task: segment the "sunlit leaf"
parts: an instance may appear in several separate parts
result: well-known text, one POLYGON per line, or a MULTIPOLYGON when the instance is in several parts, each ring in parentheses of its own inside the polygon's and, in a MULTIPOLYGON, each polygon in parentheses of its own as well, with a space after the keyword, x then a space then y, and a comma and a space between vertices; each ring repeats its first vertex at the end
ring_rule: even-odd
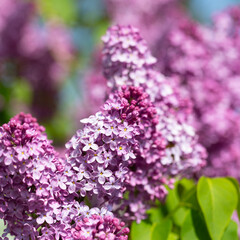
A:
POLYGON ((172 226, 172 224, 171 220, 167 219, 168 220, 165 220, 159 223, 156 223, 154 224, 152 229, 151 240, 164 240, 168 239, 168 237, 170 233, 172 226))
POLYGON ((226 230, 225 231, 221 240, 238 240, 238 227, 237 223, 232 220, 231 220, 226 230))
POLYGON ((131 235, 131 240, 151 240, 151 236, 152 224, 149 223, 145 221, 141 221, 140 225, 135 222, 132 223, 130 235, 131 235))
POLYGON ((225 229, 229 223, 234 210, 236 209, 238 201, 238 194, 234 185, 230 180, 222 178, 217 178, 213 179, 202 177, 199 182, 197 188, 197 197, 203 213, 206 223, 209 232, 212 239, 216 240, 221 239, 225 229))
POLYGON ((184 240, 203 240, 201 239, 207 240, 211 240, 205 223, 204 220, 200 214, 200 212, 193 210, 189 210, 187 214, 186 215, 184 222, 182 225, 181 232, 181 239, 184 240))

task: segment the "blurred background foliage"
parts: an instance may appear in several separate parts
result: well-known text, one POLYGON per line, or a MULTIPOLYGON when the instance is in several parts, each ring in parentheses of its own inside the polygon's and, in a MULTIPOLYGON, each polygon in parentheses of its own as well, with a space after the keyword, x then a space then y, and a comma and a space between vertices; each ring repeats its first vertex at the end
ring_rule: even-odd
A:
MULTIPOLYGON (((69 64, 69 70, 61 82, 57 87, 58 95, 56 103, 56 109, 53 114, 48 117, 42 118, 33 113, 31 107, 33 99, 34 93, 29 82, 23 80, 21 76, 10 75, 16 72, 10 68, 14 66, 8 65, 9 69, 6 70, 7 74, 1 75, 0 88, 0 125, 9 121, 10 117, 21 111, 29 111, 38 119, 41 124, 45 126, 49 138, 53 140, 56 146, 62 146, 66 141, 79 126, 79 118, 85 117, 88 112, 83 109, 87 106, 83 104, 83 98, 84 92, 83 81, 85 74, 92 64, 93 54, 96 48, 101 42, 101 36, 104 35, 106 30, 111 23, 110 18, 108 15, 104 0, 35 0, 34 3, 36 4, 39 24, 48 24, 55 23, 63 25, 67 29, 74 47, 73 56, 69 64)), ((188 0, 183 3, 192 16, 199 21, 205 24, 210 24, 211 16, 217 12, 229 6, 240 3, 240 0, 188 0)), ((45 101, 46 106, 51 104, 45 101)))

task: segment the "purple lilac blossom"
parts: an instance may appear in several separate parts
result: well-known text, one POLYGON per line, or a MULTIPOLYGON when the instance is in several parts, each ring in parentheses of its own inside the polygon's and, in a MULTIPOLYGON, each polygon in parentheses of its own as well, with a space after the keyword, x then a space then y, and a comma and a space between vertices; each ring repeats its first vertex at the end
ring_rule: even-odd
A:
POLYGON ((89 240, 94 239, 105 240, 113 240, 111 239, 120 240, 127 240, 128 238, 129 229, 125 227, 125 224, 113 216, 112 213, 103 208, 101 210, 97 208, 92 208, 91 210, 90 208, 88 215, 87 214, 83 214, 75 220, 77 221, 77 222, 75 227, 71 229, 71 232, 73 239, 80 240, 89 240))
MULTIPOLYGON (((97 200, 98 206, 107 201, 111 203, 116 199, 121 198, 124 191, 129 170, 128 167, 135 165, 135 154, 138 150, 139 146, 139 142, 138 138, 143 139, 148 128, 149 135, 153 131, 154 126, 157 121, 156 116, 156 111, 149 100, 149 96, 145 94, 142 88, 138 87, 128 87, 122 86, 121 90, 111 94, 102 108, 102 110, 86 119, 81 120, 84 125, 83 130, 79 130, 66 145, 68 149, 67 156, 68 161, 74 170, 74 176, 77 176, 76 191, 83 197, 87 196, 93 199, 92 202, 93 206, 97 200)), ((156 154, 158 153, 159 149, 156 149, 156 154)))
MULTIPOLYGON (((82 202, 81 204, 73 199, 79 196, 75 193, 78 182, 78 178, 74 174, 74 168, 65 161, 60 159, 44 133, 44 128, 38 125, 35 118, 28 114, 21 113, 11 119, 9 123, 0 127, 0 211, 0 217, 4 220, 7 225, 3 237, 10 233, 18 240, 29 239, 39 239, 68 240, 73 239, 90 240, 94 238, 99 239, 114 239, 125 240, 129 231, 115 216, 105 208, 93 208, 91 209, 82 202)), ((99 167, 98 170, 98 179, 100 183, 104 183, 109 176, 110 171, 99 167)), ((86 172, 83 177, 88 177, 86 172)))
MULTIPOLYGON (((158 116, 157 128, 159 133, 162 132, 160 135, 165 139, 165 147, 170 148, 174 148, 174 145, 179 145, 177 150, 189 156, 186 159, 182 155, 181 161, 177 163, 180 171, 185 167, 187 168, 192 166, 193 168, 203 164, 203 160, 201 154, 197 157, 196 149, 201 150, 199 153, 205 154, 201 146, 197 144, 197 137, 193 128, 188 123, 192 108, 190 100, 182 97, 175 87, 168 78, 154 70, 156 59, 151 54, 145 42, 141 37, 137 29, 130 26, 112 26, 103 39, 104 43, 103 58, 103 64, 105 76, 108 80, 108 85, 110 89, 117 89, 122 85, 130 85, 143 87, 156 108, 158 116), (191 158, 190 155, 194 154, 196 158, 191 158)), ((180 158, 175 156, 175 161, 180 158)))
POLYGON ((208 166, 204 174, 212 176, 231 176, 240 179, 240 153, 239 149, 240 141, 240 96, 240 70, 239 66, 240 50, 240 36, 239 32, 240 26, 240 7, 235 7, 217 15, 214 19, 212 27, 205 27, 190 20, 186 21, 180 23, 169 31, 159 45, 159 67, 166 75, 177 77, 179 81, 178 85, 193 102, 193 122, 199 135, 199 140, 206 148, 208 152, 208 166))
POLYGON ((58 24, 46 24, 40 27, 37 21, 38 17, 34 3, 22 0, 2 0, 0 8, 0 56, 1 78, 11 81, 21 78, 25 78, 29 83, 33 92, 33 98, 31 108, 35 115, 41 120, 49 119, 49 117, 53 116, 56 110, 58 97, 58 91, 61 82, 67 74, 73 54, 73 49, 69 34, 63 26, 58 24))
POLYGON ((9 124, 4 124, 0 129, 0 179, 0 198, 3 205, 1 209, 0 216, 4 219, 7 224, 7 231, 16 237, 16 239, 25 239, 30 237, 33 239, 38 235, 37 228, 45 221, 50 224, 53 222, 53 215, 50 205, 50 199, 54 197, 49 187, 51 179, 58 170, 59 166, 62 164, 52 146, 50 141, 46 137, 44 133, 44 128, 38 125, 35 118, 27 114, 21 113, 10 120, 9 124))
MULTIPOLYGON (((182 5, 183 1, 181 0, 104 0, 105 5, 112 24, 131 25, 137 27, 155 55, 157 52, 159 42, 171 26, 174 25, 186 17, 187 13, 182 5)), ((104 102, 106 95, 106 78, 102 74, 102 68, 99 48, 97 48, 96 53, 92 58, 93 62, 92 66, 88 74, 85 75, 84 80, 86 92, 84 96, 84 104, 85 102, 84 111, 81 115, 87 115, 95 113, 104 102)))
POLYGON ((129 199, 125 201, 121 206, 121 210, 128 208, 125 214, 126 220, 140 220, 144 218, 144 212, 150 206, 146 203, 157 199, 162 200, 168 194, 164 184, 172 186, 173 180, 171 177, 178 175, 190 175, 200 170, 205 164, 206 153, 204 148, 198 144, 198 140, 194 128, 188 124, 192 107, 191 103, 188 99, 181 97, 180 93, 173 87, 172 81, 154 70, 156 63, 156 59, 151 55, 146 43, 141 37, 137 29, 130 26, 120 26, 116 25, 109 29, 107 33, 103 38, 104 45, 103 56, 103 64, 105 76, 108 80, 109 92, 113 89, 119 89, 122 85, 126 85, 142 87, 149 96, 156 109, 157 116, 155 124, 151 131, 146 131, 144 137, 138 136, 139 146, 136 156, 134 168, 130 168, 128 180, 126 188, 129 192, 129 199))
POLYGON ((21 58, 19 58, 19 62, 21 62, 20 75, 29 81, 33 91, 32 110, 35 115, 41 120, 48 119, 55 113, 58 101, 58 93, 60 86, 68 71, 69 65, 72 58, 73 50, 70 39, 67 32, 62 26, 50 25, 43 27, 30 23, 25 28, 19 46, 21 53, 21 58), (57 38, 57 41, 53 40, 57 38))
POLYGON ((25 26, 31 18, 33 13, 33 4, 25 1, 13 0, 2 0, 0 6, 0 40, 1 38, 0 45, 0 61, 8 59, 12 57, 16 57, 16 55, 19 55, 18 42, 22 35, 22 31, 24 30, 25 26))
POLYGON ((74 239, 79 240, 89 240, 96 239, 103 240, 107 239, 112 240, 112 239, 121 240, 127 240, 128 238, 129 229, 125 225, 125 224, 114 217, 112 213, 105 208, 90 208, 82 202, 82 203, 72 201, 72 203, 61 207, 63 207, 62 212, 58 212, 59 223, 52 224, 48 227, 43 227, 41 230, 42 234, 40 238, 41 240, 58 239, 61 237, 62 240, 70 240, 74 239))

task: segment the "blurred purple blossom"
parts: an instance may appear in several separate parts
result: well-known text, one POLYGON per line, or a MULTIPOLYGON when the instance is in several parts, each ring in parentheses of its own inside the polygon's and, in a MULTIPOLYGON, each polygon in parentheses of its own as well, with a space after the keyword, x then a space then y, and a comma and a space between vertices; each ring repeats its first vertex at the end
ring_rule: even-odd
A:
POLYGON ((162 40, 159 45, 158 57, 160 69, 167 75, 179 78, 178 87, 193 101, 193 122, 198 132, 200 138, 200 142, 205 146, 209 154, 208 161, 208 167, 204 173, 211 176, 232 176, 240 179, 239 169, 240 165, 240 154, 239 150, 240 138, 240 116, 239 112, 240 100, 240 77, 239 58, 240 47, 239 43, 240 37, 239 33, 240 25, 240 7, 234 7, 223 12, 217 15, 214 19, 212 27, 205 27, 189 19, 181 22, 170 30, 162 40))
POLYGON ((59 24, 50 24, 43 26, 37 23, 38 18, 35 6, 33 2, 18 0, 2 0, 0 8, 0 62, 1 70, 0 75, 8 77, 9 81, 13 81, 17 79, 24 78, 28 81, 32 89, 32 102, 31 108, 35 116, 40 120, 46 120, 53 116, 57 108, 58 92, 61 82, 66 76, 69 69, 69 65, 73 57, 73 46, 68 32, 65 27, 59 24))

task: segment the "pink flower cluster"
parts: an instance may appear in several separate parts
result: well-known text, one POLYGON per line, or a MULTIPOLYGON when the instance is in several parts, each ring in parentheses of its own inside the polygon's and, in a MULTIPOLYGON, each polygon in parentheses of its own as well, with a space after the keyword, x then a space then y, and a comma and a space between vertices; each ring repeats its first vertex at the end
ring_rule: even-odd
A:
MULTIPOLYGON (((25 234, 33 236, 36 232, 36 228, 38 221, 37 217, 40 212, 47 212, 50 208, 50 200, 53 195, 53 189, 51 189, 49 182, 54 173, 57 171, 57 167, 61 164, 58 159, 54 150, 45 134, 43 134, 44 128, 38 125, 35 118, 21 113, 10 120, 9 124, 4 124, 0 129, 0 146, 1 150, 0 167, 0 189, 1 209, 0 214, 3 219, 8 222, 8 229, 10 233, 16 236, 26 236, 25 234)), ((52 222, 52 218, 49 222, 52 222)))
MULTIPOLYGON (((130 25, 138 28, 142 36, 147 42, 154 56, 158 51, 161 40, 170 27, 174 25, 186 17, 187 13, 182 6, 183 5, 181 0, 104 0, 109 17, 111 21, 111 24, 130 25)), ((88 74, 85 75, 84 80, 84 89, 88 90, 83 93, 85 98, 84 115, 91 114, 95 113, 104 102, 105 98, 106 84, 107 80, 102 74, 102 67, 100 57, 100 47, 97 47, 96 52, 92 58, 93 63, 88 74)))
POLYGON ((37 117, 42 120, 47 119, 53 115, 56 109, 58 94, 59 81, 63 80, 64 77, 68 71, 71 59, 73 58, 73 48, 69 34, 64 26, 53 24, 44 25, 37 24, 37 13, 33 2, 21 0, 2 0, 0 6, 0 63, 1 61, 0 72, 1 78, 8 83, 16 79, 23 78, 28 81, 33 91, 32 110, 37 117))
POLYGON ((110 212, 105 209, 101 210, 97 208, 91 210, 85 205, 74 200, 76 196, 74 179, 72 179, 73 171, 72 167, 65 160, 60 159, 44 133, 44 128, 38 125, 35 118, 21 113, 10 120, 9 124, 4 124, 0 129, 0 216, 8 224, 4 236, 9 233, 15 236, 15 239, 56 239, 72 239, 75 226, 79 231, 79 227, 82 223, 81 231, 86 232, 91 228, 93 229, 85 239, 83 233, 78 239, 86 240, 97 234, 110 233, 119 237, 127 235, 128 229, 123 229, 124 224, 117 221, 110 212), (94 217, 90 222, 86 223, 85 219, 89 217, 89 212, 96 215, 101 215, 101 217, 94 217), (102 223, 105 227, 100 227, 102 223))
POLYGON ((139 139, 140 144, 139 150, 135 153, 136 157, 134 170, 128 172, 129 177, 127 189, 130 193, 129 200, 121 206, 128 206, 129 209, 125 215, 128 220, 135 218, 139 220, 144 218, 143 212, 148 208, 146 203, 148 200, 153 201, 157 199, 163 200, 167 193, 164 184, 171 184, 172 180, 168 178, 176 175, 191 174, 197 171, 204 166, 206 154, 204 148, 198 144, 197 137, 193 128, 188 123, 189 114, 191 111, 191 103, 186 99, 182 98, 171 83, 169 79, 154 70, 156 59, 151 55, 146 43, 141 37, 138 30, 130 26, 120 26, 116 25, 109 29, 107 33, 103 38, 104 45, 103 56, 103 63, 105 76, 108 80, 109 90, 118 89, 123 85, 135 86, 142 87, 150 97, 152 103, 156 110, 157 116, 155 119, 154 125, 150 132, 145 130, 145 136, 139 139))
POLYGON ((82 202, 82 203, 71 201, 70 203, 66 203, 59 209, 55 208, 55 211, 62 212, 62 216, 59 215, 59 221, 56 223, 48 226, 44 226, 41 230, 41 235, 36 239, 47 240, 53 240, 57 239, 70 240, 75 239, 79 240, 106 239, 127 240, 128 238, 129 229, 125 227, 125 224, 114 217, 112 213, 105 208, 90 208, 82 202))
POLYGON ((89 240, 93 239, 106 240, 127 240, 128 238, 129 229, 128 228, 124 228, 125 224, 121 222, 116 218, 114 218, 112 214, 104 209, 103 207, 100 211, 98 208, 93 208, 88 211, 86 206, 85 207, 86 214, 88 212, 88 214, 82 215, 77 219, 77 223, 75 228, 71 229, 71 232, 73 239, 80 240, 89 240))
POLYGON ((203 159, 204 151, 197 143, 196 135, 193 128, 187 124, 191 111, 191 104, 189 100, 182 97, 171 82, 172 81, 153 69, 156 61, 152 56, 145 42, 141 37, 137 29, 130 26, 113 26, 107 33, 103 40, 105 45, 103 51, 104 55, 103 59, 103 63, 105 75, 109 82, 109 88, 118 88, 123 84, 143 87, 149 95, 151 100, 156 108, 158 116, 157 131, 164 140, 166 152, 175 149, 172 153, 175 157, 170 161, 174 165, 173 169, 178 167, 180 172, 185 168, 201 165, 203 164, 203 159), (197 148, 200 153, 195 152, 197 148))
POLYGON ((132 24, 140 29, 141 34, 146 38, 158 62, 158 69, 164 74, 171 77, 171 83, 177 87, 187 99, 191 100, 193 108, 193 119, 192 123, 197 130, 200 138, 200 142, 207 150, 209 154, 208 159, 208 167, 203 174, 214 176, 226 176, 230 175, 240 179, 239 170, 239 132, 240 128, 239 123, 239 108, 240 104, 239 99, 240 94, 239 63, 239 27, 240 11, 238 6, 226 10, 215 17, 211 28, 206 27, 195 22, 179 7, 179 1, 143 1, 133 0, 128 2, 115 0, 106 0, 106 2, 112 22, 120 24, 132 24))
POLYGON ((240 100, 240 70, 239 66, 240 50, 240 36, 239 32, 240 26, 240 7, 235 7, 217 15, 214 20, 212 28, 208 28, 188 20, 183 22, 171 29, 162 42, 163 43, 159 49, 159 66, 166 75, 178 77, 179 81, 178 85, 189 97, 193 103, 194 116, 193 123, 196 128, 200 138, 200 142, 205 146, 209 154, 208 161, 208 167, 204 173, 213 176, 232 176, 240 179, 239 169, 240 163, 239 147, 240 141, 240 116, 239 112, 240 100))
POLYGON ((136 158, 135 154, 139 146, 139 138, 144 138, 146 133, 144 129, 148 129, 150 135, 153 130, 152 128, 156 122, 156 111, 149 100, 149 96, 143 92, 143 89, 138 87, 127 87, 123 86, 120 91, 110 94, 109 98, 104 105, 101 111, 90 117, 81 121, 84 125, 83 130, 77 132, 66 146, 68 149, 68 161, 75 171, 76 179, 79 183, 75 191, 79 191, 81 196, 97 196, 98 205, 107 200, 113 202, 115 198, 121 197, 126 188, 126 178, 130 176, 128 167, 132 165, 136 158))

